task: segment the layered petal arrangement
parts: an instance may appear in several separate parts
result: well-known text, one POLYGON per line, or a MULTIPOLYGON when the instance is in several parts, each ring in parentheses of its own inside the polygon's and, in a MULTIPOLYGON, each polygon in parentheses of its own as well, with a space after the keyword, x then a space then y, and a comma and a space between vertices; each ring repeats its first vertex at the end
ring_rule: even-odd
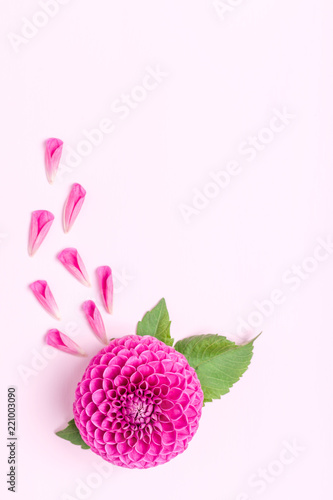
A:
POLYGON ((204 396, 195 371, 188 363, 183 355, 152 336, 129 335, 112 341, 91 360, 76 390, 74 406, 74 420, 82 438, 92 451, 111 463, 128 468, 137 468, 144 469, 165 463, 184 451, 198 428, 204 396))
POLYGON ((89 277, 84 264, 78 252, 75 248, 67 248, 60 252, 57 256, 59 260, 69 272, 83 284, 86 286, 90 286, 89 277))
POLYGON ((106 311, 112 314, 113 306, 113 282, 112 271, 109 266, 101 266, 97 268, 96 272, 101 295, 106 311))
POLYGON ((63 217, 63 223, 64 231, 67 232, 70 230, 76 219, 80 211, 84 201, 86 193, 85 189, 79 184, 75 183, 72 187, 69 195, 66 201, 64 206, 63 217))
POLYGON ((107 344, 106 332, 103 320, 101 315, 96 305, 92 300, 88 300, 83 303, 82 308, 90 325, 91 328, 98 338, 102 343, 107 344))
POLYGON ((52 329, 47 332, 46 339, 46 343, 49 345, 67 353, 71 354, 84 356, 86 355, 79 345, 77 344, 65 334, 56 329, 52 329))
POLYGON ((51 185, 53 183, 58 169, 61 157, 63 146, 63 141, 59 139, 55 138, 50 138, 46 140, 45 157, 45 161, 46 173, 48 181, 51 185))
POLYGON ((54 220, 54 215, 50 212, 46 210, 39 210, 32 212, 29 235, 28 251, 30 256, 34 255, 42 243, 50 229, 51 226, 54 220))
POLYGON ((52 316, 56 319, 60 319, 59 310, 53 295, 46 281, 42 280, 38 280, 30 284, 29 286, 32 291, 37 299, 46 311, 52 316))

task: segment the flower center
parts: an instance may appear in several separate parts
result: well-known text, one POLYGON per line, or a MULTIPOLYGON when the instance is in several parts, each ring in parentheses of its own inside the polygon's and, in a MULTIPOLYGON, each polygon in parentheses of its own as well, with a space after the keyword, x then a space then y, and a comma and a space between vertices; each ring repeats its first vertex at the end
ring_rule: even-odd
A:
POLYGON ((126 421, 132 424, 146 424, 150 422, 151 416, 154 411, 154 405, 151 400, 151 399, 144 396, 139 396, 129 395, 123 403, 122 408, 122 413, 126 421))

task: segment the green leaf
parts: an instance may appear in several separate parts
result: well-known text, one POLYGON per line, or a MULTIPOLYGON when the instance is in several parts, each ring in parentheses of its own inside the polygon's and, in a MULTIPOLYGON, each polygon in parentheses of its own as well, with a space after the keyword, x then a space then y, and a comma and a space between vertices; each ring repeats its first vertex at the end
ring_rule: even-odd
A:
POLYGON ((173 346, 174 339, 171 338, 170 333, 170 326, 171 322, 169 318, 169 314, 167 308, 166 303, 163 297, 156 306, 150 311, 145 314, 142 320, 138 322, 136 335, 143 336, 147 335, 155 337, 163 342, 169 346, 173 346))
POLYGON ((56 435, 63 439, 67 440, 76 445, 80 445, 82 449, 90 449, 90 448, 83 440, 75 423, 74 419, 70 420, 68 424, 67 428, 56 433, 56 435))
POLYGON ((243 345, 237 345, 223 336, 209 334, 188 337, 177 342, 174 347, 187 358, 190 366, 194 368, 200 381, 202 389, 204 393, 204 402, 210 402, 214 399, 218 399, 223 395, 229 392, 229 389, 237 382, 247 369, 250 363, 253 353, 253 343, 257 337, 248 343, 243 345))

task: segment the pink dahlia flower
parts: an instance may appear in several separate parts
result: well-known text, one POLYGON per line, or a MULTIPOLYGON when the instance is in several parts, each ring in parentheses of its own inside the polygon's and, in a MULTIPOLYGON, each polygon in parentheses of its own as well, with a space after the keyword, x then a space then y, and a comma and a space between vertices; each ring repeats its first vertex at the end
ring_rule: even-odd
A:
POLYGON ((153 337, 130 335, 112 341, 91 360, 75 392, 74 413, 75 422, 83 439, 92 450, 106 460, 118 466, 144 469, 165 463, 184 451, 198 428, 203 402, 203 393, 195 371, 182 354, 153 337))

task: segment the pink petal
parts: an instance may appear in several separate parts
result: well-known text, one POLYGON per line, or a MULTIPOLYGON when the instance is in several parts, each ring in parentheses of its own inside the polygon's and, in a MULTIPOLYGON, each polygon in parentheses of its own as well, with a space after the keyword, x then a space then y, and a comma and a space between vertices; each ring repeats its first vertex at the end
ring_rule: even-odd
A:
POLYGON ((67 248, 60 252, 57 257, 60 261, 70 273, 76 277, 81 283, 87 286, 90 286, 89 278, 86 269, 82 260, 78 252, 75 248, 67 248))
POLYGON ((59 165, 63 147, 63 143, 60 139, 54 138, 50 138, 46 140, 45 158, 46 172, 47 178, 50 184, 52 184, 55 178, 59 165))
POLYGON ((101 315, 96 305, 93 301, 89 300, 83 303, 82 308, 90 325, 92 329, 96 335, 104 344, 108 344, 104 323, 101 315))
POLYGON ((96 271, 101 294, 106 309, 111 315, 113 308, 113 281, 111 268, 108 266, 99 266, 96 271))
POLYGON ((49 345, 67 353, 72 354, 84 356, 86 355, 82 349, 72 340, 68 336, 56 329, 52 329, 47 332, 46 339, 46 343, 49 345))
POLYGON ((37 299, 47 312, 57 319, 60 319, 59 310, 55 300, 51 291, 46 281, 42 280, 38 280, 30 284, 29 286, 32 291, 37 299))
POLYGON ((54 219, 54 215, 50 212, 45 210, 40 210, 32 212, 31 219, 29 238, 28 251, 31 256, 36 252, 45 238, 52 224, 54 219))
POLYGON ((76 183, 72 187, 69 195, 65 203, 63 215, 63 223, 64 231, 67 232, 70 230, 76 219, 80 211, 84 201, 86 193, 85 189, 81 185, 76 183))

